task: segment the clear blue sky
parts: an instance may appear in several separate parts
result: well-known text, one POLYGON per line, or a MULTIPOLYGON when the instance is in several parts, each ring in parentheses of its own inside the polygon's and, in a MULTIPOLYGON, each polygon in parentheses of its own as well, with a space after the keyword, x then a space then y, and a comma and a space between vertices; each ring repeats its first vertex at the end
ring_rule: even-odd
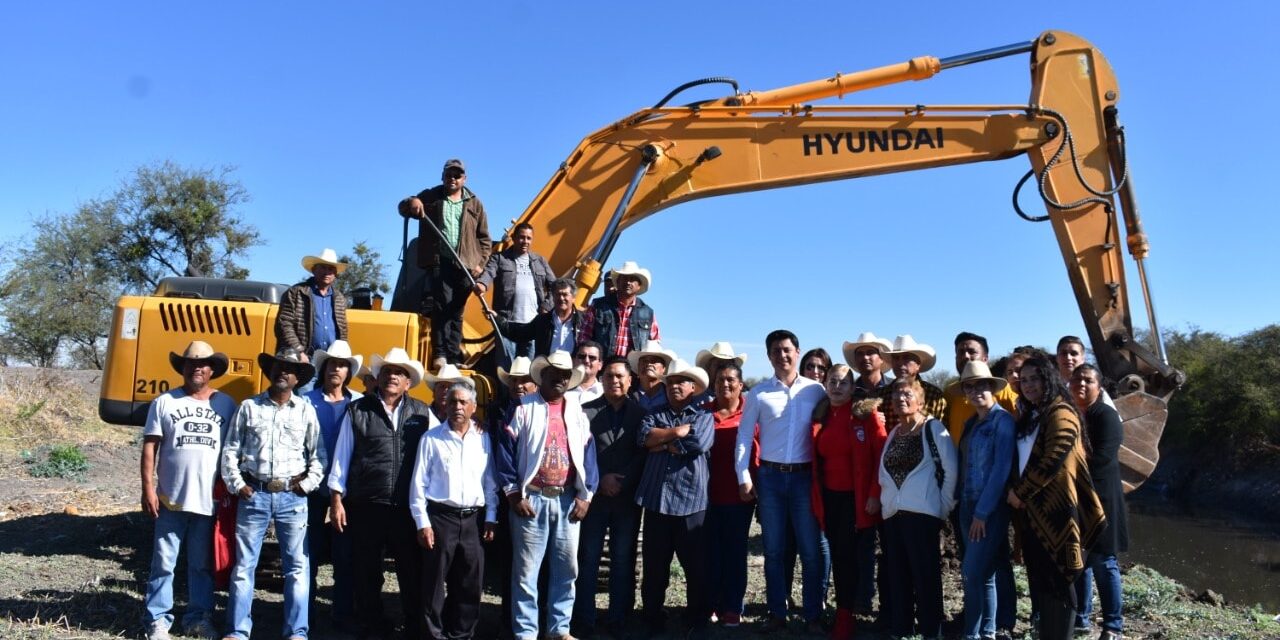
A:
MULTIPOLYGON (((577 141, 596 128, 652 103, 681 82, 710 75, 733 75, 745 89, 767 89, 928 55, 942 57, 1031 39, 1047 28, 1076 32, 1099 46, 1116 70, 1137 195, 1153 247, 1149 268, 1162 325, 1237 334, 1280 320, 1272 281, 1280 271, 1273 183, 1278 169, 1267 112, 1277 102, 1273 3, 1123 3, 894 5, 686 1, 654 3, 132 3, 20 3, 7 5, 0 20, 0 241, 27 234, 31 218, 108 194, 139 164, 166 160, 197 168, 230 165, 254 199, 240 211, 269 241, 249 256, 252 278, 292 283, 303 275, 298 259, 327 245, 343 251, 366 239, 393 263, 401 240, 395 201, 437 181, 442 160, 457 155, 468 163, 470 185, 485 199, 495 234, 524 209, 577 141)), ((648 301, 657 308, 666 343, 688 358, 714 340, 728 340, 751 355, 747 375, 765 375, 762 338, 772 328, 791 327, 804 343, 838 353, 841 342, 867 329, 887 337, 907 332, 949 354, 951 337, 961 329, 987 334, 996 356, 1022 343, 1048 344, 1083 329, 1050 228, 1019 221, 1009 207, 1009 193, 1028 165, 1019 160, 707 199, 670 209, 629 229, 610 261, 637 260, 655 274, 648 301)), ((933 79, 854 95, 847 103, 1025 103, 1029 88, 1024 57, 947 71, 933 79)), ((1139 327, 1147 324, 1137 297, 1131 299, 1139 327)), ((1136 296, 1136 271, 1127 271, 1136 296)))

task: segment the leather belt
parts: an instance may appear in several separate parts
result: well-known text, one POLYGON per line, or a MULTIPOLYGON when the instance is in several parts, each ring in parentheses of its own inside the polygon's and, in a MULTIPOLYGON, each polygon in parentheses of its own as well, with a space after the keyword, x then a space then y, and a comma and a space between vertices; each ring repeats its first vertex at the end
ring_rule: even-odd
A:
POLYGON ((256 491, 262 491, 270 493, 289 491, 292 478, 274 479, 263 481, 255 477, 248 473, 242 473, 242 480, 256 491))
POLYGON ((428 504, 428 511, 454 515, 461 517, 469 517, 479 512, 484 507, 457 507, 439 502, 430 501, 428 504))
POLYGON ((764 460, 760 460, 760 465, 767 468, 784 473, 803 472, 807 472, 811 470, 812 466, 812 462, 794 463, 778 463, 764 460))
POLYGON ((565 488, 562 486, 543 486, 541 487, 530 485, 526 487, 528 492, 537 493, 541 494, 543 497, 554 498, 561 496, 565 493, 565 488))

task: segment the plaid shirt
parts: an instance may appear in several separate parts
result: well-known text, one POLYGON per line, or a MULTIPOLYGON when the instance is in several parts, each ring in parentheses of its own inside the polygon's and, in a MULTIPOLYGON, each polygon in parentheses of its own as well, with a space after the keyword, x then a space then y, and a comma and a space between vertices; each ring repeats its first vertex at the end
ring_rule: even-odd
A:
MULTIPOLYGON (((631 350, 631 338, 628 330, 630 314, 635 305, 635 299, 632 303, 620 308, 618 330, 612 345, 604 345, 610 352, 605 356, 612 355, 627 356, 631 350)), ((588 306, 584 313, 578 336, 578 342, 593 340, 595 306, 588 306)), ((657 319, 655 314, 651 323, 649 340, 660 340, 660 333, 657 319)))
MULTIPOLYGON (((947 400, 944 391, 922 379, 918 379, 925 393, 925 399, 921 410, 923 414, 941 420, 945 414, 947 400)), ((874 393, 882 400, 879 409, 885 417, 886 430, 891 430, 897 423, 898 419, 891 397, 893 386, 889 384, 881 387, 874 393)))

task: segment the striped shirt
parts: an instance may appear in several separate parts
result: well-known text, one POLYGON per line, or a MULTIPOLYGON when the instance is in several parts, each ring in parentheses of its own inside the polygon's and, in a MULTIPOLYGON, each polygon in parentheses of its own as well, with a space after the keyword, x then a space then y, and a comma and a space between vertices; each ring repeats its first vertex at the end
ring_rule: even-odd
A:
POLYGON ((691 404, 680 411, 667 407, 642 419, 637 441, 641 446, 654 428, 668 428, 691 423, 690 434, 671 443, 677 452, 665 451, 648 453, 636 494, 636 504, 663 515, 684 516, 706 510, 708 505, 709 459, 714 437, 714 416, 705 407, 691 404))

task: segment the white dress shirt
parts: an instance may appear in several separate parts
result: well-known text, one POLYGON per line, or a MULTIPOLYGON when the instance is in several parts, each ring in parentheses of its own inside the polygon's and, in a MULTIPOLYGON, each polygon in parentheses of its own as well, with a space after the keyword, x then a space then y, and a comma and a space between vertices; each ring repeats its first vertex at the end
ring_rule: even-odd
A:
MULTIPOLYGON (((327 485, 331 492, 346 493, 346 477, 349 471, 350 461, 354 447, 354 436, 350 412, 345 412, 339 430, 335 450, 331 458, 331 466, 328 478, 327 485)), ((383 402, 383 407, 389 417, 394 432, 399 430, 405 403, 402 399, 394 409, 383 402)), ((429 428, 439 424, 438 420, 432 412, 428 412, 429 420, 429 428)))
POLYGON ((553 324, 552 336, 549 348, 549 352, 553 352, 561 350, 572 353, 575 346, 576 332, 570 324, 568 320, 562 321, 554 308, 551 312, 553 324))
POLYGON ((490 438, 473 423, 464 435, 459 435, 447 423, 436 426, 427 431, 419 441, 417 456, 409 488, 410 510, 418 529, 431 527, 428 515, 428 501, 459 508, 485 507, 485 522, 497 522, 498 490, 492 467, 493 461, 490 438))
POLYGON ((597 380, 587 387, 576 387, 566 392, 566 396, 573 394, 581 405, 603 396, 603 384, 597 380))
POLYGON ((813 409, 825 395, 823 385, 797 374, 795 381, 788 387, 776 376, 751 388, 745 401, 735 448, 735 469, 741 485, 750 480, 748 468, 754 433, 752 425, 758 426, 761 461, 787 464, 804 463, 813 461, 812 433, 811 429, 813 409))

